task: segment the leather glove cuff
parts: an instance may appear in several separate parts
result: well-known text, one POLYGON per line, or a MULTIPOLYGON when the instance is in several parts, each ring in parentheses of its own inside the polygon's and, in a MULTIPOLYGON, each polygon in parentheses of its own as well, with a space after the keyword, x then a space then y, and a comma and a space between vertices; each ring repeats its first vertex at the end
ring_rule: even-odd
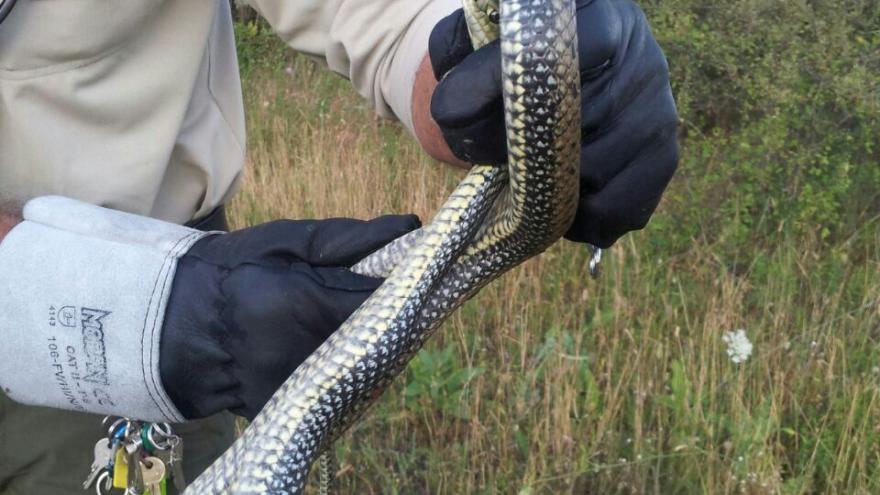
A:
POLYGON ((95 413, 137 417, 144 420, 178 422, 184 419, 163 388, 159 372, 159 347, 165 311, 179 258, 207 233, 144 217, 106 209, 67 198, 50 196, 35 199, 24 205, 23 222, 16 226, 0 245, 0 385, 11 399, 27 404, 95 413))

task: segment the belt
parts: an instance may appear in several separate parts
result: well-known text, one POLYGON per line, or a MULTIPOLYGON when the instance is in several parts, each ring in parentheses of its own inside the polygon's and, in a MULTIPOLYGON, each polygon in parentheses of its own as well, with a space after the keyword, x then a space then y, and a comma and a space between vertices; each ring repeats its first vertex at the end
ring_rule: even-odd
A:
POLYGON ((203 231, 228 231, 229 229, 225 211, 225 205, 221 205, 206 216, 196 220, 187 223, 186 226, 203 231))

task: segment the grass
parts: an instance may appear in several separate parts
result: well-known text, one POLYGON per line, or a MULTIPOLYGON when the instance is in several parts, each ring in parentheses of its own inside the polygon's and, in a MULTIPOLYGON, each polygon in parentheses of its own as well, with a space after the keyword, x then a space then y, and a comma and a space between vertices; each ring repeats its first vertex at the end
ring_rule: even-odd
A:
MULTIPOLYGON (((591 282, 587 274, 587 248, 564 241, 491 285, 453 316, 370 413, 334 447, 339 464, 337 493, 381 494, 580 494, 875 494, 880 491, 880 220, 869 199, 860 217, 829 235, 826 229, 792 229, 782 222, 732 249, 723 223, 695 221, 714 212, 713 194, 699 190, 698 165, 708 159, 721 170, 737 165, 690 139, 683 142, 682 169, 650 227, 624 238, 606 255, 603 279, 591 282), (743 328, 756 347, 750 359, 737 366, 726 356, 723 332, 743 328)), ((230 210, 233 224, 240 227, 278 218, 349 216, 364 218, 392 212, 415 212, 427 220, 462 175, 427 158, 396 124, 377 120, 343 80, 269 42, 256 57, 243 56, 249 139, 248 172, 230 210)), ((749 208, 786 201, 785 195, 749 195, 749 208)))

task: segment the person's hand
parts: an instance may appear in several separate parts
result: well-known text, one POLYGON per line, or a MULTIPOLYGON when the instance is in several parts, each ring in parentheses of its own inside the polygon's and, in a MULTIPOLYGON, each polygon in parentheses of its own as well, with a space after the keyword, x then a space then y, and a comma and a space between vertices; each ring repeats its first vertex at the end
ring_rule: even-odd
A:
MULTIPOLYGON (((676 137, 677 118, 665 57, 652 34, 642 10, 630 0, 580 0, 577 15, 582 92, 582 149, 579 210, 566 238, 607 248, 628 231, 644 228, 678 165, 678 147, 676 137)), ((429 53, 435 76, 439 81, 431 101, 431 113, 454 156, 470 163, 503 164, 507 159, 502 97, 500 45, 497 41, 474 53, 461 10, 438 23, 431 34, 429 53)))
POLYGON ((252 420, 284 380, 381 284, 382 280, 354 274, 349 267, 396 238, 420 226, 417 216, 384 216, 371 221, 336 219, 317 221, 278 221, 227 234, 207 237, 197 242, 179 263, 168 305, 161 342, 160 367, 162 381, 171 399, 185 417, 195 420, 226 409, 252 420))

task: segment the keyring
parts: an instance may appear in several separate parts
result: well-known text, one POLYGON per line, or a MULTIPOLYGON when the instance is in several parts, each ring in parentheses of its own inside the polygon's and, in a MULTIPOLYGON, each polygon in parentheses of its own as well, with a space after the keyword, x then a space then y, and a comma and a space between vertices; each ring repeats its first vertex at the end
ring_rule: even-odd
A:
POLYGON ((95 490, 97 495, 108 495, 112 489, 112 479, 108 471, 104 471, 98 478, 96 483, 95 490), (104 483, 104 487, 101 486, 102 482, 104 483))
POLYGON ((166 450, 173 446, 167 441, 171 437, 172 431, 171 426, 167 423, 151 423, 146 430, 147 438, 152 445, 159 450, 166 450), (154 431, 158 431, 161 436, 164 437, 163 442, 157 442, 154 436, 154 431))
MULTIPOLYGON (((117 428, 124 423, 129 423, 125 418, 120 418, 113 422, 108 430, 108 438, 113 439, 117 434, 117 428)), ((128 428, 128 424, 126 424, 126 432, 128 428)), ((108 416, 105 421, 110 417, 108 416)))

